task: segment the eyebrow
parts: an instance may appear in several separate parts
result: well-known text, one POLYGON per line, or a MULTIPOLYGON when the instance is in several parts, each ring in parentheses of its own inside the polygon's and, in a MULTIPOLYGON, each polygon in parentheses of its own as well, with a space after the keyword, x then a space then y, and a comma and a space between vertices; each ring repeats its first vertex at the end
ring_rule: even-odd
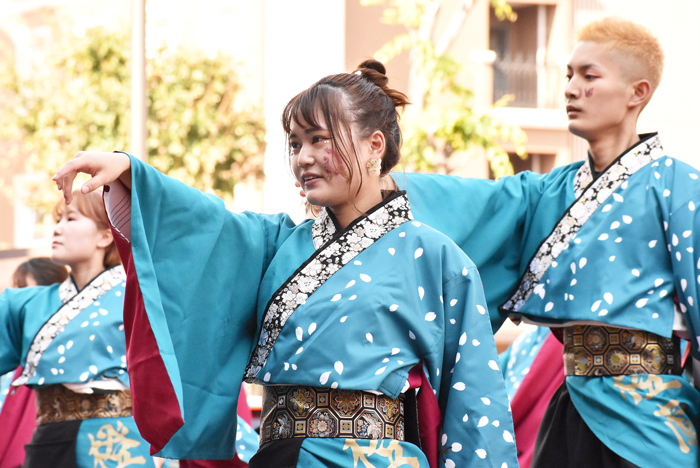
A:
MULTIPOLYGON (((311 126, 309 127, 305 127, 303 132, 307 135, 314 132, 321 131, 329 131, 326 129, 321 127, 311 126)), ((295 133, 291 133, 288 138, 298 138, 298 135, 295 133)))
MULTIPOLYGON (((584 72, 592 68, 595 69, 600 69, 599 65, 592 63, 588 63, 590 64, 586 64, 576 67, 576 68, 584 72)), ((567 69, 569 70, 573 70, 575 68, 568 64, 567 65, 567 69)))

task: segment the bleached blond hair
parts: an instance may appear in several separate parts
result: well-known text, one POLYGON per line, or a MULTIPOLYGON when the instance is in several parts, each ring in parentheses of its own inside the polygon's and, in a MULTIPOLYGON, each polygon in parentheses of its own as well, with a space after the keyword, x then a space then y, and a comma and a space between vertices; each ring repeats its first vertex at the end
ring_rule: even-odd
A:
POLYGON ((663 71, 664 53, 658 40, 649 29, 641 25, 619 17, 608 17, 585 25, 578 33, 577 40, 595 42, 603 45, 611 50, 616 51, 636 61, 639 65, 640 76, 634 77, 638 79, 648 79, 653 92, 659 85, 663 71))

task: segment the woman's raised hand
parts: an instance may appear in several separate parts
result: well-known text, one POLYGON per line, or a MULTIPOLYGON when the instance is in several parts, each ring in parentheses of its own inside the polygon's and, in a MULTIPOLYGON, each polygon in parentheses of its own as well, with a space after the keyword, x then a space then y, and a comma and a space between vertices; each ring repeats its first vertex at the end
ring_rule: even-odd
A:
POLYGON ((78 173, 85 173, 90 175, 91 179, 84 183, 80 189, 82 193, 88 193, 119 179, 130 189, 130 174, 131 164, 129 156, 123 153, 105 152, 84 152, 80 151, 71 160, 62 166, 52 178, 56 182, 58 190, 62 190, 66 204, 70 204, 72 200, 72 194, 73 182, 78 173))

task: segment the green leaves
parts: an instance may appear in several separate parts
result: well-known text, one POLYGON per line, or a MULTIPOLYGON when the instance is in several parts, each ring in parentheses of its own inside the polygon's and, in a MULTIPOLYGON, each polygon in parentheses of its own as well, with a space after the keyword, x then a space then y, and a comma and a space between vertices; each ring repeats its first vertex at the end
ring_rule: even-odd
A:
MULTIPOLYGON (((52 58, 25 78, 6 65, 0 76, 0 119, 3 123, 1 137, 18 142, 13 149, 25 160, 25 172, 38 174, 23 203, 45 213, 59 197, 49 177, 78 151, 106 151, 129 148, 130 108, 129 38, 125 33, 95 29, 88 31, 83 39, 72 38, 45 55, 52 58)), ((147 78, 149 109, 148 119, 147 160, 161 171, 205 191, 216 194, 231 202, 235 184, 248 177, 259 178, 263 176, 264 126, 261 112, 238 102, 240 88, 233 59, 222 55, 209 59, 202 52, 160 49, 147 63, 147 78)), ((7 193, 11 188, 3 185, 2 190, 7 193)))
MULTIPOLYGON (((518 156, 525 157, 526 134, 518 127, 501 121, 491 116, 488 111, 478 112, 473 109, 473 92, 460 84, 458 78, 463 66, 447 53, 437 53, 436 44, 450 45, 455 39, 459 29, 442 31, 443 37, 436 38, 435 20, 443 5, 441 0, 362 0, 363 5, 387 4, 383 18, 386 23, 404 25, 408 32, 397 36, 383 46, 375 55, 376 59, 387 62, 405 50, 410 50, 409 94, 414 106, 408 108, 402 120, 404 143, 402 153, 407 166, 412 170, 448 173, 453 170, 457 161, 484 150, 495 178, 513 174, 513 169, 507 154, 500 145, 503 141, 514 144, 518 156)), ((514 12, 504 0, 491 0, 498 18, 514 20, 514 12)), ((465 1, 461 8, 468 9, 472 3, 465 1)), ((499 107, 505 103, 497 102, 493 107, 499 107)))

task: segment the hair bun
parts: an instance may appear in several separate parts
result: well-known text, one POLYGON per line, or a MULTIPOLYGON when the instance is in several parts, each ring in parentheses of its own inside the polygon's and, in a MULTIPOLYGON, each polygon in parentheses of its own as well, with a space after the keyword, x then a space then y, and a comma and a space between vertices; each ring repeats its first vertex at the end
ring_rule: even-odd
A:
POLYGON ((373 59, 367 59, 360 64, 357 68, 359 70, 364 69, 362 68, 375 70, 383 75, 386 75, 386 69, 383 63, 377 60, 373 59))

